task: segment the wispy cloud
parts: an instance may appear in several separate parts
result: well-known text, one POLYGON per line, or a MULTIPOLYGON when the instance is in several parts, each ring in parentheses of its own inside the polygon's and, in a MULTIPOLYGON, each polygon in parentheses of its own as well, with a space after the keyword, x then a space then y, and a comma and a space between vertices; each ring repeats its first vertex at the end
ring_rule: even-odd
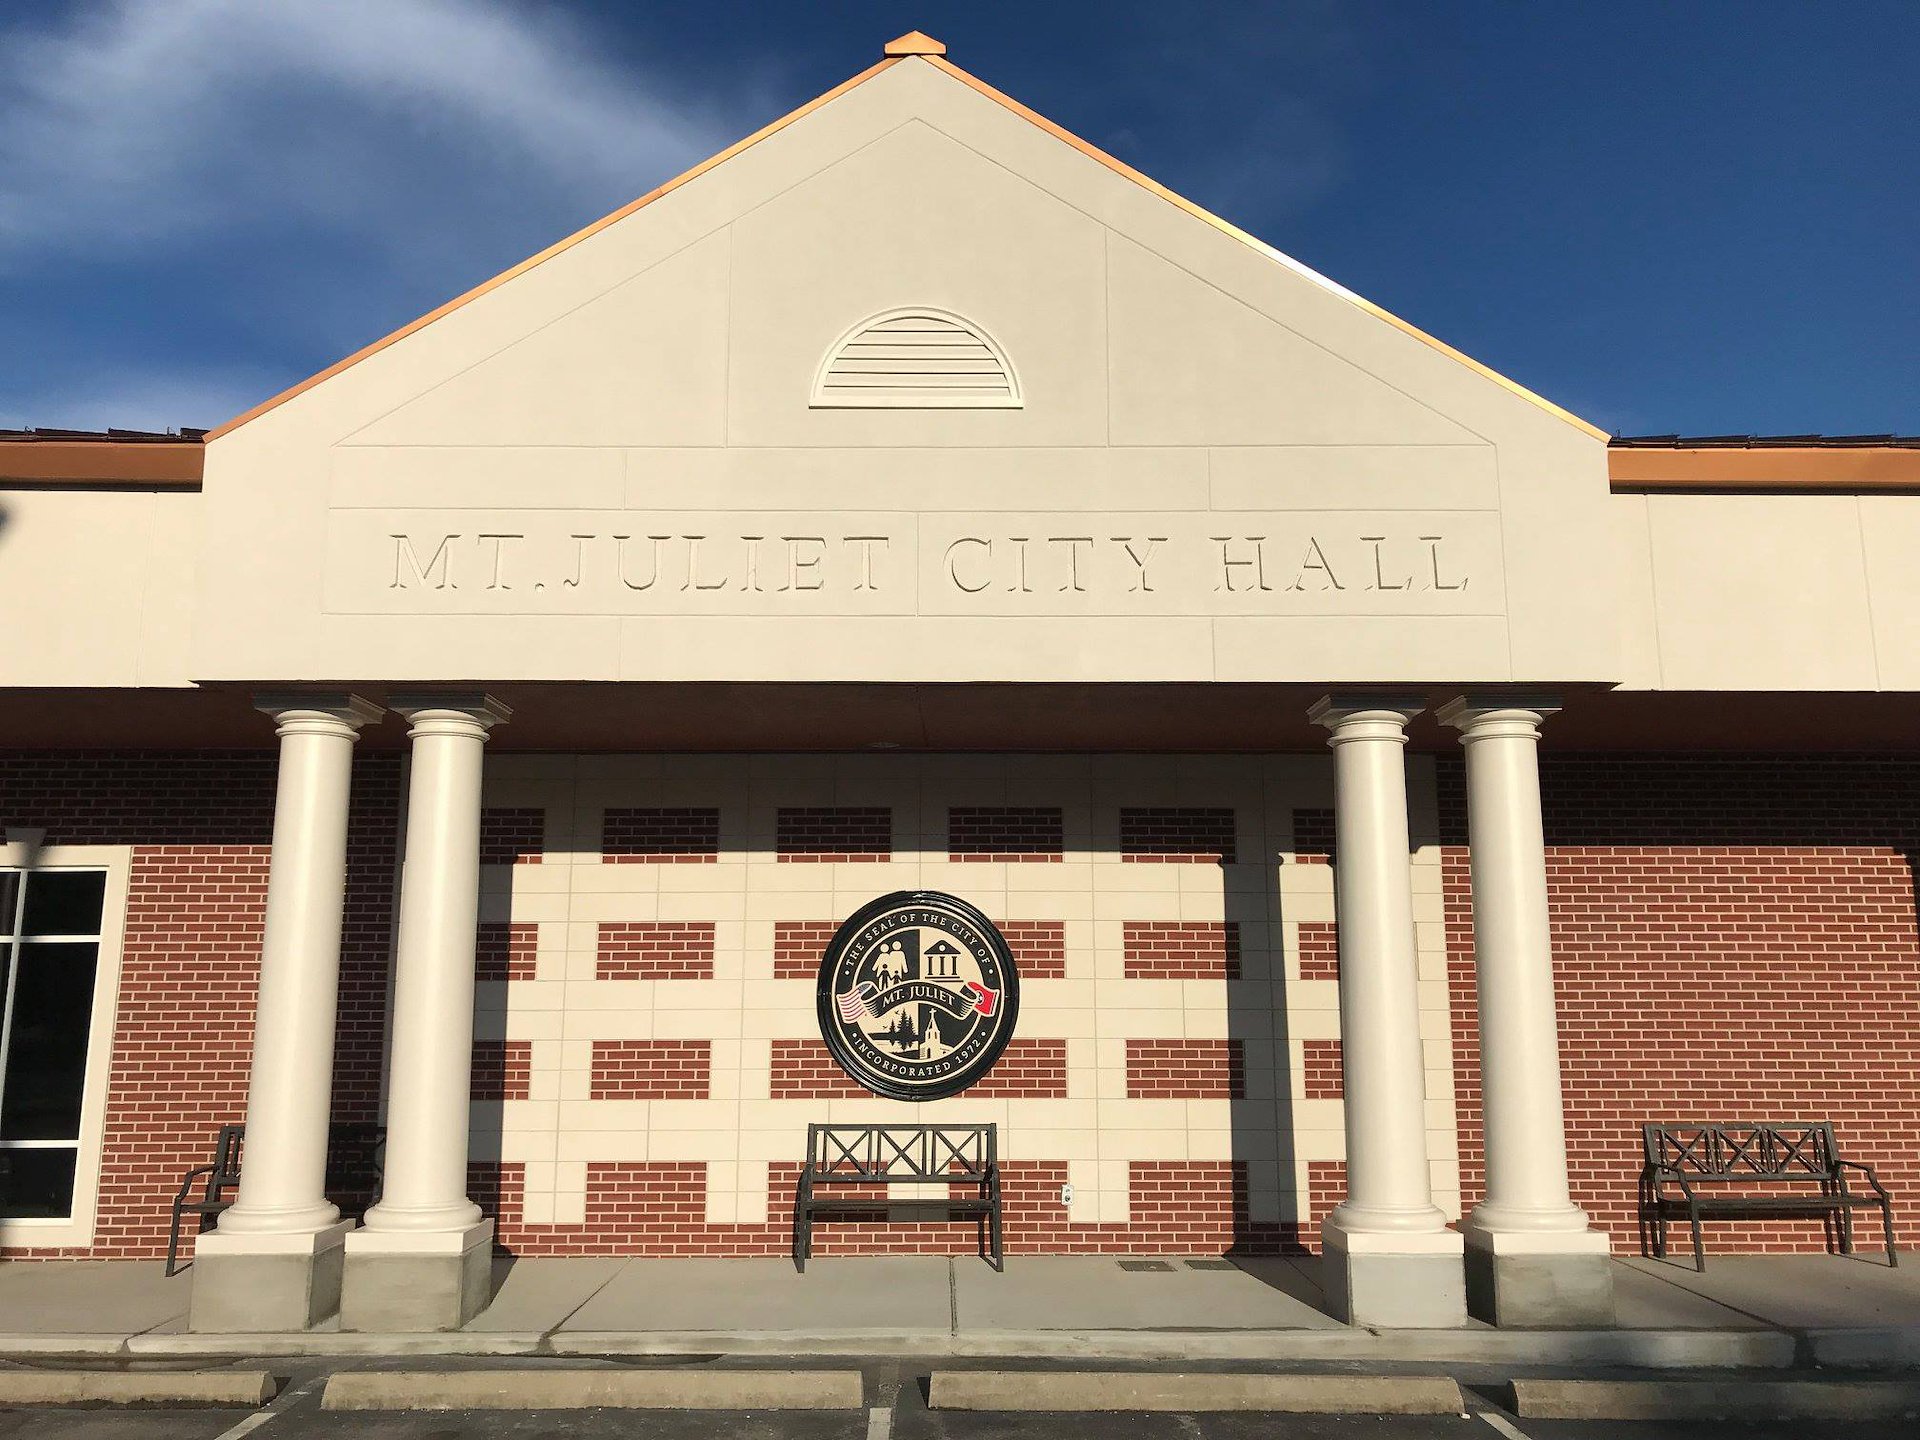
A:
MULTIPOLYGON (((613 204, 710 148, 727 129, 699 104, 604 54, 591 36, 555 15, 493 0, 330 0, 326 3, 262 3, 258 0, 120 0, 81 8, 56 27, 12 31, 0 51, 0 149, 10 158, 0 175, 0 255, 22 259, 54 248, 112 255, 194 243, 242 229, 316 225, 398 250, 417 243, 438 206, 477 192, 505 211, 527 198, 613 204)), ((457 227, 483 208, 470 200, 443 217, 457 227)))

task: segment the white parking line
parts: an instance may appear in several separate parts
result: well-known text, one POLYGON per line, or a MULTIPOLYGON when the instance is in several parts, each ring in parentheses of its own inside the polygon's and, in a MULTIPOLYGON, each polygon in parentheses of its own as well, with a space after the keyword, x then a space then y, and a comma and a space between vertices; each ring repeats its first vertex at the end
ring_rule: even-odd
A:
POLYGON ((1479 1417, 1508 1440, 1529 1440, 1526 1434, 1503 1417, 1492 1412, 1482 1411, 1479 1417))
POLYGON ((225 1431, 221 1432, 214 1440, 240 1440, 276 1417, 323 1383, 322 1379, 315 1379, 278 1397, 266 1407, 247 1416, 225 1431))
POLYGON ((892 1422, 892 1408, 871 1408, 869 1414, 867 1440, 889 1440, 892 1422))

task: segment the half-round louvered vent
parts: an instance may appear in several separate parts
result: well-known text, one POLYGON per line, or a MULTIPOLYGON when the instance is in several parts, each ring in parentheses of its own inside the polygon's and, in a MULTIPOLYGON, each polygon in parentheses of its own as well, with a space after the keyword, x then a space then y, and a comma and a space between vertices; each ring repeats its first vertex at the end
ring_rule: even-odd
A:
POLYGON ((998 344, 979 326, 950 313, 928 308, 892 310, 867 319, 843 335, 827 353, 816 378, 811 404, 816 407, 920 408, 1011 408, 1023 404, 1015 370, 998 344))

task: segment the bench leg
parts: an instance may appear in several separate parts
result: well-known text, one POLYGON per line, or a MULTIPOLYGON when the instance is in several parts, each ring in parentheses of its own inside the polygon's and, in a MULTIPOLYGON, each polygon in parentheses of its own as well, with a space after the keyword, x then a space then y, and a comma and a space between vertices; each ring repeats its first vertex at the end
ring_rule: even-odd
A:
POLYGON ((997 1196, 995 1203, 989 1215, 993 1262, 996 1272, 1004 1273, 1004 1252, 1002 1214, 997 1196))
POLYGON ((1842 1208, 1836 1217, 1839 1235, 1840 1253, 1851 1257, 1855 1252, 1852 1221, 1850 1208, 1842 1208))
POLYGON ((1889 1267, 1897 1267, 1897 1260, 1893 1224, 1891 1217, 1890 1200, 1881 1200, 1881 1207, 1883 1214, 1883 1232, 1889 1267))
POLYGON ((1704 1273, 1705 1267, 1701 1224, 1697 1206, 1689 1205, 1689 1220, 1695 1256, 1697 1272, 1704 1273))
POLYGON ((164 1275, 169 1278, 178 1273, 179 1267, 177 1261, 182 1215, 181 1210, 176 1206, 173 1210, 164 1275))

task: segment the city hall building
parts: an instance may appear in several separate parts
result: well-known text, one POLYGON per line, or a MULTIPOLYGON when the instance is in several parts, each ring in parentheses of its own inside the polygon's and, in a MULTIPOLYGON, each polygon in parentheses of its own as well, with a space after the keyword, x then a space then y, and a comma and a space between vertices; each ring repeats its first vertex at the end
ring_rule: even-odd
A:
MULTIPOLYGON (((0 1242, 11 1259, 161 1257, 176 1191, 225 1126, 246 1124, 236 1203, 190 1245, 193 1325, 206 1330, 451 1328, 485 1306, 493 1255, 786 1256, 812 1124, 992 1122, 1011 1267, 1029 1254, 1321 1255, 1329 1309, 1365 1325, 1606 1323, 1611 1253, 1634 1252, 1643 1120, 1828 1120, 1900 1197, 1920 1189, 1920 960, 1912 863, 1920 828, 1920 451, 1901 441, 1616 441, 1065 133, 907 35, 873 68, 644 198, 203 437, 15 432, 0 439, 0 944, 0 1242)), ((885 1211, 818 1223, 816 1254, 975 1253, 977 1221, 885 1211)), ((1820 1249, 1819 1221, 1709 1225, 1710 1249, 1820 1249)))

